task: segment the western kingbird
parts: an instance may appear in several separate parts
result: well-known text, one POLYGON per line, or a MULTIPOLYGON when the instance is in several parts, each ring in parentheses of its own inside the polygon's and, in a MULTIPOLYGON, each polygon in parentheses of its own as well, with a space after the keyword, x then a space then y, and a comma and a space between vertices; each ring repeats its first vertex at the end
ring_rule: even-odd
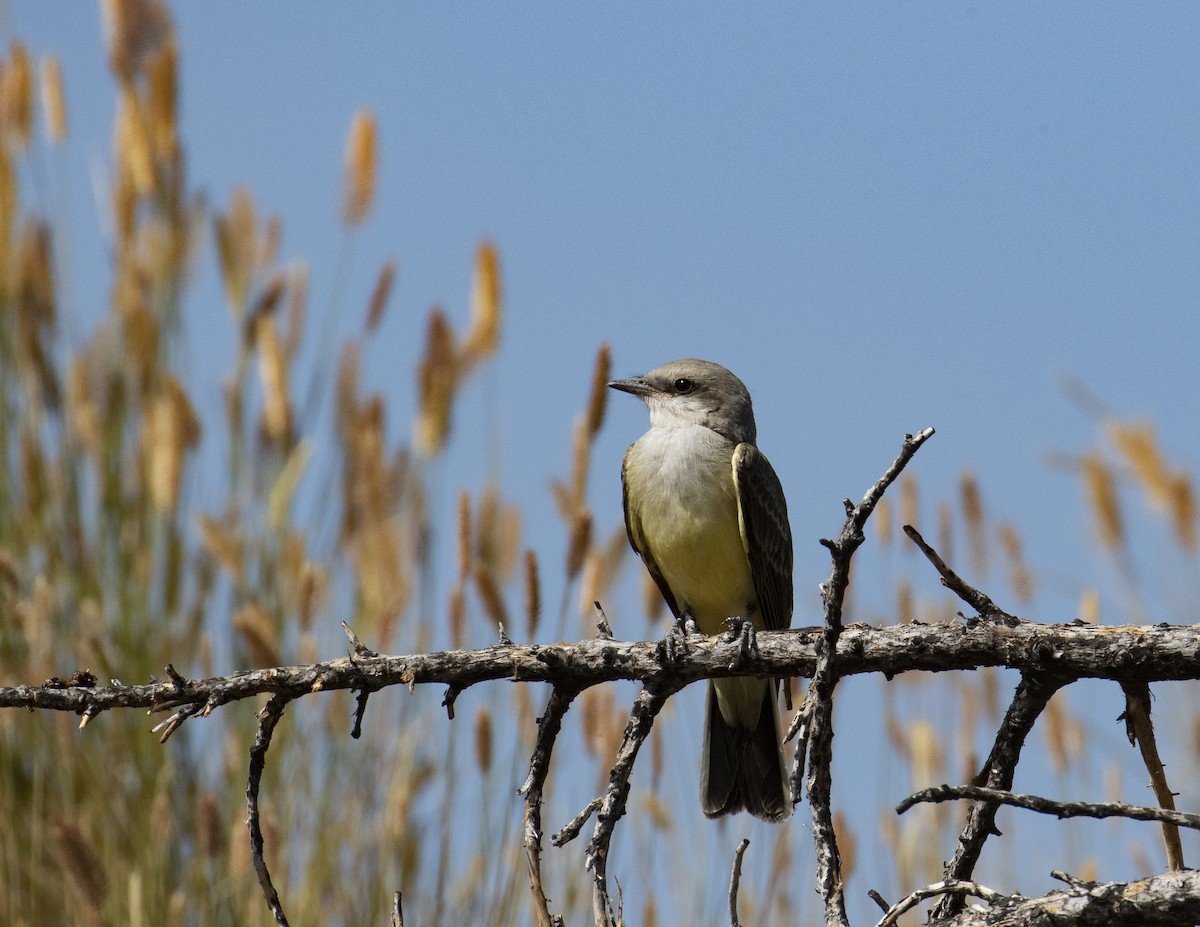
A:
MULTIPOLYGON (((626 525, 630 542, 645 564, 678 622, 689 615, 704 634, 718 634, 730 618, 752 621, 756 630, 788 628, 793 606, 791 535, 782 486, 766 457, 758 450, 751 398, 742 381, 726 368, 706 360, 684 359, 667 363, 642 376, 609 382, 608 386, 640 397, 649 408, 651 427, 624 455, 622 474, 626 525)), ((790 815, 792 802, 785 772, 777 705, 778 681, 744 677, 708 681, 701 778, 701 804, 710 818, 745 810, 758 817, 776 822, 790 815)))

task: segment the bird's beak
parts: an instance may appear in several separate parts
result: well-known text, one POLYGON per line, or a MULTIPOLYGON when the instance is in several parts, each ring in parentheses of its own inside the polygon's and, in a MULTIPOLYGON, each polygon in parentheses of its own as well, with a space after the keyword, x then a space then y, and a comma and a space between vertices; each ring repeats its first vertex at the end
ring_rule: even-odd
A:
POLYGON ((652 386, 641 376, 631 378, 611 381, 607 385, 611 388, 632 394, 640 397, 644 397, 654 391, 652 386))

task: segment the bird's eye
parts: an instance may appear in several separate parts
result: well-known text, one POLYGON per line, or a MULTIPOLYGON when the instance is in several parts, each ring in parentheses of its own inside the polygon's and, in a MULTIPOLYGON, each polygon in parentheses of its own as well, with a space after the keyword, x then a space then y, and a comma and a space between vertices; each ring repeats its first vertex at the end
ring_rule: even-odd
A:
POLYGON ((692 380, 685 378, 680 378, 675 380, 673 386, 677 393, 682 395, 691 392, 693 389, 695 384, 692 380))

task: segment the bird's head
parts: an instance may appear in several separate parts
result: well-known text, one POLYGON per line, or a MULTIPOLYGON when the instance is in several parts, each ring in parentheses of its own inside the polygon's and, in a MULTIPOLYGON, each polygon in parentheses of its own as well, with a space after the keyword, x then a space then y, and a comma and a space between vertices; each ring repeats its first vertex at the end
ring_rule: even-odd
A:
POLYGON ((725 367, 706 360, 687 358, 666 363, 641 376, 611 381, 607 386, 639 396, 648 406, 652 426, 669 428, 700 425, 717 432, 737 443, 755 443, 755 425, 750 395, 742 381, 725 367))

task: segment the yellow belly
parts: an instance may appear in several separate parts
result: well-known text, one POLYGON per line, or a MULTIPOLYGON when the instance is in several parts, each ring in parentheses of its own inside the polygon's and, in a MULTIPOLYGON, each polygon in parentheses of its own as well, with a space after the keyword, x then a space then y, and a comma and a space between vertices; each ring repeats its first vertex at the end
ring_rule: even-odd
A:
MULTIPOLYGON (((732 472, 732 448, 728 448, 725 467, 712 467, 713 454, 696 453, 704 448, 654 434, 655 428, 632 447, 630 466, 638 468, 638 491, 630 494, 631 520, 635 545, 653 560, 682 610, 691 614, 702 634, 718 634, 727 618, 753 618, 760 628, 752 579, 741 536, 736 493, 732 472)), ((697 430, 697 441, 709 440, 707 428, 697 430)))

